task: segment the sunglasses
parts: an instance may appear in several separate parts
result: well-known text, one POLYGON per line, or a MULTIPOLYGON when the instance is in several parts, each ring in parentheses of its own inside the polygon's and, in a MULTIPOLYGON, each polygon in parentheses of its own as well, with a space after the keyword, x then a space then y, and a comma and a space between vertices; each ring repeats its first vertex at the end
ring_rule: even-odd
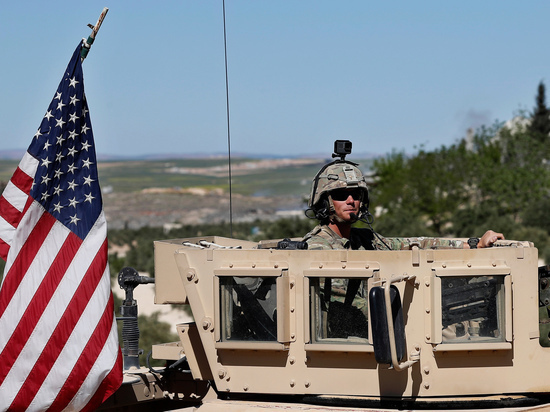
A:
POLYGON ((358 200, 362 200, 363 195, 361 190, 357 189, 350 190, 348 189, 338 189, 340 190, 335 190, 330 192, 330 196, 331 196, 333 200, 339 201, 343 201, 347 200, 350 195, 353 199, 357 201, 358 200))

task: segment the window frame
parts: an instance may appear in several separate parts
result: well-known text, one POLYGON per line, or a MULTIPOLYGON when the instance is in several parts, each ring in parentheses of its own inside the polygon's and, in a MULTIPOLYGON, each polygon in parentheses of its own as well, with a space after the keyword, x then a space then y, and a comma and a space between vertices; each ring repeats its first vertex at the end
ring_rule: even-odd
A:
POLYGON ((511 269, 503 261, 494 262, 490 265, 468 262, 467 264, 453 265, 453 263, 444 263, 437 267, 432 267, 432 283, 431 294, 428 294, 430 303, 427 313, 428 320, 427 324, 426 343, 434 344, 434 351, 467 351, 490 350, 511 350, 513 337, 512 298, 512 288, 511 269), (443 342, 442 329, 442 277, 479 277, 482 276, 503 277, 503 307, 502 314, 504 318, 502 323, 503 329, 503 341, 470 342, 466 341, 453 343, 443 342))
MULTIPOLYGON (((314 319, 311 309, 312 302, 311 287, 311 279, 330 278, 350 279, 355 278, 359 278, 365 280, 367 285, 367 307, 368 305, 368 292, 371 289, 375 272, 379 271, 378 265, 366 265, 370 268, 338 268, 330 267, 319 269, 311 269, 303 271, 304 291, 304 342, 306 351, 324 351, 347 352, 374 352, 374 348, 372 344, 372 331, 370 321, 368 327, 368 343, 356 342, 313 342, 312 332, 314 319)), ((368 310, 370 320, 370 307, 368 310)))
POLYGON ((287 350, 290 342, 295 340, 295 334, 292 333, 293 325, 291 314, 291 307, 295 307, 295 282, 288 274, 288 266, 283 266, 278 268, 242 268, 220 269, 214 270, 214 275, 213 279, 214 283, 214 330, 215 346, 217 349, 270 350, 287 350), (236 340, 222 341, 222 321, 221 308, 220 279, 230 277, 264 278, 269 277, 276 278, 277 337, 277 341, 258 341, 236 340))

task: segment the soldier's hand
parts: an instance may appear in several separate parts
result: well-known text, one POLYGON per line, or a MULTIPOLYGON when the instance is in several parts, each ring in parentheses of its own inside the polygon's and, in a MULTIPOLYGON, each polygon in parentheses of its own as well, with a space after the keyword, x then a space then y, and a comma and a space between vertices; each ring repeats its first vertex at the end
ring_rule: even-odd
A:
POLYGON ((497 240, 501 240, 505 239, 504 235, 502 233, 498 233, 491 230, 489 230, 481 237, 477 246, 479 248, 484 248, 493 246, 493 245, 497 240))

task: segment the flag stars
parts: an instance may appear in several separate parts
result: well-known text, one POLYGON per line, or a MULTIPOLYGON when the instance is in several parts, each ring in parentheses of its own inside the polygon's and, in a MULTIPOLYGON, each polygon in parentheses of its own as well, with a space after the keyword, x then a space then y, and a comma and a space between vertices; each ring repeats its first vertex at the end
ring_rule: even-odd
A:
POLYGON ((41 201, 46 201, 50 196, 50 194, 46 192, 43 192, 41 196, 41 201))
POLYGON ((68 173, 70 173, 74 174, 74 172, 77 168, 78 167, 74 166, 74 163, 68 166, 68 173))
POLYGON ((76 123, 77 117, 76 113, 73 113, 68 116, 70 116, 69 121, 70 122, 76 123))
POLYGON ((77 217, 76 212, 74 216, 70 216, 70 223, 75 225, 76 226, 78 221, 81 220, 81 219, 77 217))
POLYGON ((58 137, 57 135, 57 140, 56 144, 58 145, 62 145, 63 141, 67 140, 61 136, 63 135, 59 135, 58 137))
POLYGON ((56 111, 57 110, 62 110, 63 107, 67 105, 65 104, 61 101, 59 101, 57 105, 56 111))
POLYGON ((86 134, 87 130, 91 129, 85 125, 83 125, 81 131, 82 134, 86 134))
POLYGON ((83 141, 85 142, 82 142, 82 150, 84 150, 88 151, 88 150, 91 146, 87 141, 83 141))
POLYGON ((90 202, 90 204, 92 203, 93 199, 94 199, 96 198, 92 196, 92 193, 88 193, 90 194, 85 194, 85 202, 90 202))
POLYGON ((54 173, 54 178, 59 179, 64 173, 59 169, 57 169, 54 173))
POLYGON ((74 140, 77 135, 76 131, 72 130, 74 131, 70 131, 69 134, 68 138, 74 140))
POLYGON ((60 152, 56 154, 56 162, 60 162, 65 156, 60 152))
POLYGON ((69 87, 76 87, 76 84, 79 83, 76 79, 75 77, 74 77, 69 80, 69 87))
POLYGON ((76 152, 77 154, 77 151, 75 147, 70 147, 68 150, 68 156, 73 156, 73 158, 76 152))
POLYGON ((63 121, 61 117, 60 119, 56 119, 56 127, 58 127, 62 128, 63 124, 67 123, 63 121))
POLYGON ((39 129, 34 136, 37 140, 42 134, 40 131, 40 129, 39 129))
POLYGON ((41 184, 45 184, 47 185, 50 180, 53 180, 47 175, 45 175, 41 177, 42 179, 41 184))
POLYGON ((61 208, 62 210, 63 206, 62 207, 59 201, 57 204, 54 204, 54 212, 61 213, 61 208))
POLYGON ((59 196, 62 191, 64 190, 62 189, 61 188, 59 184, 58 186, 54 188, 54 195, 55 195, 59 196))
POLYGON ((55 98, 54 96, 54 100, 61 100, 62 94, 61 92, 57 92, 55 98))
POLYGON ((89 169, 91 164, 92 164, 94 163, 90 161, 89 158, 85 160, 83 160, 83 166, 81 167, 87 167, 89 169))
POLYGON ((69 199, 69 206, 76 208, 76 205, 81 202, 76 200, 76 197, 71 198, 73 199, 69 199))
POLYGON ((48 167, 51 162, 52 164, 52 161, 49 161, 48 157, 44 158, 46 159, 42 159, 42 164, 40 165, 47 167, 48 167))
POLYGON ((73 190, 74 192, 75 188, 79 185, 75 183, 74 178, 72 181, 68 183, 68 188, 69 190, 73 190))
POLYGON ((49 121, 51 117, 54 117, 51 112, 53 111, 49 110, 45 115, 44 117, 49 121))
POLYGON ((90 178, 92 177, 88 176, 86 177, 84 177, 84 185, 89 184, 87 185, 91 186, 91 183, 95 180, 90 178))
POLYGON ((68 104, 76 105, 76 101, 77 102, 81 100, 76 98, 76 94, 70 97, 70 103, 68 104))
POLYGON ((52 144, 48 141, 46 141, 43 148, 44 151, 47 151, 50 146, 52 146, 52 144))

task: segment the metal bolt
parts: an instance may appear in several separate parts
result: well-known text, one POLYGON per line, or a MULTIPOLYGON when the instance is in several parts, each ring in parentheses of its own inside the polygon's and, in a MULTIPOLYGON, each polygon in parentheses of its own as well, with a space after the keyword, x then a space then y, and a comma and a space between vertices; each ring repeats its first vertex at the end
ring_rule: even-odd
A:
POLYGON ((430 285, 430 281, 428 280, 425 281, 425 286, 429 287, 430 285))
POLYGON ((471 267, 472 265, 469 261, 467 264, 467 267, 471 267))
POLYGON ((229 266, 229 268, 233 268, 234 264, 233 266, 233 263, 230 263, 229 266))
POLYGON ((254 262, 252 265, 252 268, 255 268, 256 266, 256 265, 254 262))
POLYGON ((342 264, 342 268, 345 269, 346 268, 346 264, 342 264))
POLYGON ((319 264, 319 268, 323 268, 323 264, 319 264))
POLYGON ((309 388, 311 384, 309 383, 311 382, 307 381, 305 383, 305 387, 308 388, 309 388))
POLYGON ((289 362, 292 366, 295 362, 295 358, 294 357, 290 357, 289 360, 289 362))
POLYGON ((278 268, 280 266, 278 264, 274 264, 274 268, 278 268))
POLYGON ((220 369, 218 372, 218 375, 220 379, 226 378, 225 377, 227 373, 224 369, 220 369))
POLYGON ((290 381, 290 387, 294 387, 295 385, 295 380, 293 379, 291 380, 290 381))
POLYGON ((428 366, 425 366, 423 369, 423 370, 425 374, 429 374, 430 370, 428 366))
POLYGON ((431 338, 431 337, 428 333, 426 336, 426 340, 428 340, 428 342, 431 338))
POLYGON ((370 265, 368 264, 366 264, 365 267, 367 269, 369 269, 370 265))
POLYGON ((446 268, 447 264, 446 266, 446 263, 443 263, 442 266, 444 268, 446 268))
POLYGON ((208 330, 211 326, 212 324, 211 319, 207 318, 204 318, 202 324, 202 326, 204 330, 208 330))
POLYGON ((429 314, 430 313, 430 309, 428 306, 425 310, 427 314, 428 313, 429 314))
POLYGON ((246 384, 243 388, 244 391, 248 391, 248 389, 249 389, 247 385, 246 384))
POLYGON ((189 271, 187 274, 187 279, 188 281, 192 281, 194 279, 195 275, 196 274, 192 271, 189 271))
POLYGON ((425 389, 429 389, 430 387, 430 385, 427 381, 425 384, 424 382, 424 387, 425 389))
POLYGON ((492 266, 495 267, 496 267, 496 262, 492 262, 492 266))

